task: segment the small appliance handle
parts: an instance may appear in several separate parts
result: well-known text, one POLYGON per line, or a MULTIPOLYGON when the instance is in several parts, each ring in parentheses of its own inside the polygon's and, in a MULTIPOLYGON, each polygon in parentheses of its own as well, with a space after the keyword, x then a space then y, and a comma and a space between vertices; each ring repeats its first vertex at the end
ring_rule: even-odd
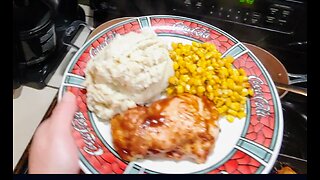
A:
POLYGON ((294 84, 298 83, 307 82, 307 74, 298 74, 288 73, 289 79, 290 77, 289 84, 294 84), (290 79, 292 78, 297 78, 295 79, 290 79))
POLYGON ((62 43, 65 45, 75 48, 77 50, 81 49, 80 48, 72 43, 72 41, 74 37, 78 31, 81 26, 87 27, 90 31, 91 33, 94 29, 94 28, 90 26, 86 23, 85 22, 80 20, 76 20, 71 23, 65 31, 62 38, 62 43))

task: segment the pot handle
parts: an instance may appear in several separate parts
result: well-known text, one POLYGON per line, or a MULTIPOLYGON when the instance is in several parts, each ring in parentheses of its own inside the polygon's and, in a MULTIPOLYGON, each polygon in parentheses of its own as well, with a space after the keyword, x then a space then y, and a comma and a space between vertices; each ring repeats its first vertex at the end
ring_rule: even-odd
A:
POLYGON ((289 80, 289 84, 294 84, 298 83, 307 82, 307 74, 298 74, 288 73, 289 78, 296 78, 296 79, 291 80, 291 79, 289 80))
POLYGON ((80 48, 72 43, 72 41, 74 37, 78 31, 81 26, 83 26, 87 27, 90 31, 91 33, 94 29, 94 28, 90 26, 86 23, 85 22, 80 20, 76 20, 71 23, 65 31, 62 38, 62 43, 65 45, 70 46, 76 49, 77 50, 81 49, 80 48))

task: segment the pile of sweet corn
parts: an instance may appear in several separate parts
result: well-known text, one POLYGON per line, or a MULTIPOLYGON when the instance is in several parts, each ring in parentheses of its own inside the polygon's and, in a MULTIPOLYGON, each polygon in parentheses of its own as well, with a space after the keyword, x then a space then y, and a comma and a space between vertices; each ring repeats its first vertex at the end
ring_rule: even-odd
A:
POLYGON ((204 95, 209 99, 214 102, 220 114, 226 116, 226 118, 229 122, 233 122, 235 117, 241 118, 245 117, 245 104, 247 95, 253 96, 253 91, 250 87, 246 73, 243 69, 236 69, 231 66, 235 58, 228 56, 222 58, 220 53, 216 48, 214 44, 208 43, 202 43, 192 42, 192 44, 172 43, 172 49, 170 52, 170 56, 174 63, 173 64, 175 72, 174 76, 169 78, 169 86, 166 90, 168 95, 179 94, 186 92, 200 96, 204 95))

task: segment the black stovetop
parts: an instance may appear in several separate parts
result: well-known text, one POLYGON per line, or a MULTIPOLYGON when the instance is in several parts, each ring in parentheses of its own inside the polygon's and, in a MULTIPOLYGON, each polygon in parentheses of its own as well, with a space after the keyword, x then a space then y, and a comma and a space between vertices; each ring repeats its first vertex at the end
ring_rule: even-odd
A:
POLYGON ((307 97, 291 93, 288 93, 281 101, 283 111, 284 127, 283 142, 280 150, 280 154, 275 165, 275 168, 280 168, 280 166, 287 165, 291 167, 299 173, 306 174, 307 172, 307 97))

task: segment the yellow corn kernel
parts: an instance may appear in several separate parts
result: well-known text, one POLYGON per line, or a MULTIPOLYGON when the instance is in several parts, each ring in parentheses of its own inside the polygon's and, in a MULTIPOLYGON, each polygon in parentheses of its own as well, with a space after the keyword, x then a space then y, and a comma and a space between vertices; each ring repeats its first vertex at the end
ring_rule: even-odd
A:
POLYGON ((176 49, 175 50, 175 51, 177 55, 177 57, 182 55, 182 50, 178 48, 176 49))
POLYGON ((182 59, 186 62, 186 64, 187 66, 187 63, 191 63, 192 59, 192 57, 191 56, 187 56, 182 59))
POLYGON ((188 84, 186 84, 184 89, 186 93, 187 92, 190 92, 191 88, 192 87, 188 84))
POLYGON ((224 59, 226 62, 227 63, 233 63, 234 59, 231 55, 226 55, 224 59))
POLYGON ((206 71, 203 73, 203 77, 207 78, 205 79, 208 80, 212 79, 212 75, 214 74, 208 71, 206 71))
POLYGON ((199 51, 205 54, 206 52, 207 54, 207 50, 204 48, 200 48, 199 51))
POLYGON ((172 42, 171 45, 174 50, 178 48, 178 44, 174 42, 172 42))
POLYGON ((209 79, 211 80, 208 80, 208 85, 211 85, 212 87, 216 84, 214 80, 213 79, 209 79))
POLYGON ((187 83, 191 85, 195 85, 194 84, 195 79, 194 78, 190 78, 188 82, 187 83))
POLYGON ((246 100, 240 100, 240 104, 244 105, 246 102, 246 100))
POLYGON ((199 60, 200 59, 198 55, 197 54, 193 54, 191 60, 192 58, 193 62, 195 62, 199 60))
POLYGON ((250 96, 254 96, 254 90, 253 89, 249 89, 248 92, 248 93, 250 96))
POLYGON ((211 59, 209 58, 213 57, 214 54, 211 52, 207 53, 206 53, 204 57, 206 58, 204 59, 211 59))
POLYGON ((209 100, 210 98, 211 102, 214 98, 214 93, 210 92, 212 93, 209 93, 207 97, 208 97, 209 100))
POLYGON ((233 90, 237 92, 241 92, 242 90, 242 86, 236 85, 235 85, 233 90))
POLYGON ((246 105, 246 102, 241 100, 241 101, 238 102, 241 106, 242 107, 246 105))
POLYGON ((227 112, 229 114, 233 116, 237 116, 237 111, 236 111, 232 109, 228 109, 227 112))
POLYGON ((221 55, 223 55, 219 52, 218 51, 215 55, 217 56, 215 57, 221 59, 221 55))
POLYGON ((222 83, 222 81, 219 77, 218 79, 215 79, 214 81, 220 84, 222 83))
POLYGON ((179 63, 182 62, 183 62, 183 57, 181 56, 177 53, 179 55, 177 55, 175 60, 179 63))
POLYGON ((188 51, 191 51, 192 46, 190 44, 186 44, 185 47, 188 51))
POLYGON ((199 50, 195 53, 200 57, 198 58, 200 58, 204 57, 204 53, 199 50))
POLYGON ((197 91, 196 95, 200 97, 201 97, 205 94, 202 92, 202 93, 197 91))
POLYGON ((186 64, 186 67, 189 71, 190 72, 192 73, 196 71, 197 67, 195 64, 188 64, 190 63, 186 64))
POLYGON ((173 94, 174 90, 174 89, 169 87, 169 88, 166 89, 168 95, 169 95, 173 94))
POLYGON ((240 119, 244 118, 245 116, 246 118, 246 113, 242 111, 241 111, 237 113, 237 117, 240 119))
POLYGON ((212 62, 212 66, 215 68, 220 68, 220 65, 216 62, 212 62))
POLYGON ((234 121, 234 117, 230 115, 226 115, 226 117, 227 121, 232 122, 234 121))
POLYGON ((241 76, 246 76, 246 73, 244 69, 242 68, 238 69, 238 70, 241 76))
POLYGON ((213 93, 213 89, 212 85, 209 84, 206 86, 206 90, 211 93, 212 91, 213 93))
POLYGON ((243 80, 244 78, 243 77, 245 76, 239 76, 238 79, 237 83, 240 84, 241 84, 245 81, 243 80))
POLYGON ((178 83, 178 85, 183 85, 181 86, 185 87, 187 83, 181 80, 179 80, 178 83))
POLYGON ((216 75, 212 75, 213 80, 215 80, 215 82, 219 82, 217 81, 220 80, 218 76, 216 75))
POLYGON ((247 76, 243 76, 243 81, 246 82, 248 81, 248 77, 247 76))
POLYGON ((224 89, 227 89, 228 87, 228 83, 225 81, 224 81, 221 83, 222 87, 220 88, 224 89))
POLYGON ((239 94, 239 97, 240 101, 245 101, 246 103, 247 97, 241 96, 239 94))
POLYGON ((233 76, 233 69, 231 68, 226 68, 228 71, 229 76, 233 76))
POLYGON ((186 61, 185 65, 186 66, 184 67, 190 71, 190 69, 193 64, 194 63, 190 62, 186 61))
POLYGON ((220 89, 215 89, 217 90, 213 90, 215 91, 213 92, 215 96, 216 97, 220 97, 222 94, 222 90, 220 89))
POLYGON ((191 50, 195 52, 196 51, 198 51, 198 47, 194 46, 193 47, 192 45, 191 50))
POLYGON ((232 103, 232 100, 229 98, 227 98, 226 101, 226 103, 225 103, 227 107, 230 107, 232 103))
POLYGON ((180 76, 180 72, 179 71, 175 71, 175 75, 178 79, 180 76))
POLYGON ((202 42, 202 47, 205 48, 209 46, 211 44, 207 42, 203 43, 202 42))
POLYGON ((205 84, 207 80, 207 77, 202 75, 201 80, 202 84, 205 84))
POLYGON ((194 85, 198 86, 202 84, 200 79, 196 78, 194 78, 193 82, 194 80, 193 85, 194 85))
POLYGON ((189 71, 185 68, 182 68, 181 66, 180 70, 179 70, 181 75, 189 73, 187 72, 189 71))
POLYGON ((177 87, 176 85, 176 90, 178 94, 180 94, 184 92, 184 89, 182 85, 178 85, 177 87))
POLYGON ((222 100, 218 100, 216 104, 216 107, 220 107, 226 103, 222 100))
POLYGON ((189 71, 192 73, 196 72, 197 68, 198 67, 194 64, 193 63, 191 67, 190 65, 189 71))
POLYGON ((196 94, 197 92, 197 91, 195 86, 191 86, 190 91, 191 94, 196 94))
POLYGON ((169 55, 172 60, 175 61, 177 54, 173 51, 174 52, 170 52, 169 55))
POLYGON ((232 64, 230 63, 225 63, 225 67, 229 69, 232 68, 232 64))
POLYGON ((222 114, 226 112, 228 108, 226 105, 224 105, 218 108, 217 109, 220 115, 221 114, 222 114))
POLYGON ((223 89, 222 91, 224 92, 222 93, 228 96, 231 96, 232 94, 232 90, 228 89, 223 89))
MULTIPOLYGON (((226 98, 230 97, 226 94, 223 94, 221 97, 226 98)), ((232 100, 233 100, 233 99, 232 98, 232 100)))
POLYGON ((201 60, 197 61, 196 65, 198 66, 196 67, 200 67, 204 66, 203 60, 199 59, 201 60))
POLYGON ((224 78, 223 79, 227 77, 229 74, 228 70, 224 67, 221 67, 221 69, 219 71, 220 78, 224 78))
POLYGON ((242 86, 245 88, 249 88, 250 87, 250 83, 248 82, 244 82, 242 86))
POLYGON ((179 67, 179 64, 177 62, 173 62, 174 71, 175 69, 176 71, 179 67))
POLYGON ((176 52, 177 51, 171 50, 169 52, 170 55, 177 55, 176 52))
POLYGON ((229 89, 234 89, 235 85, 236 84, 232 81, 228 81, 230 82, 227 82, 227 85, 229 89))
POLYGON ((197 88, 197 92, 204 93, 206 89, 205 88, 204 86, 198 86, 197 88))
POLYGON ((234 110, 237 111, 241 110, 240 109, 240 104, 238 103, 231 103, 231 105, 229 107, 234 110))
POLYGON ((200 48, 198 47, 201 47, 201 44, 197 42, 194 42, 193 40, 192 45, 192 46, 200 48))
POLYGON ((177 85, 178 81, 178 78, 175 76, 171 76, 169 79, 169 83, 175 85, 177 85))
POLYGON ((229 77, 232 79, 233 79, 233 81, 237 84, 239 81, 239 76, 233 76, 235 75, 229 77))
POLYGON ((243 90, 242 88, 241 95, 244 96, 248 96, 249 92, 248 93, 248 89, 244 88, 243 90))
POLYGON ((238 70, 237 69, 233 69, 233 75, 237 77, 241 75, 240 74, 238 70))
POLYGON ((234 96, 230 96, 230 99, 233 101, 237 101, 236 97, 234 96))
POLYGON ((179 64, 180 68, 185 67, 186 63, 187 62, 182 59, 184 58, 179 59, 178 61, 175 61, 179 64))
POLYGON ((245 97, 241 96, 238 92, 233 92, 233 96, 234 96, 236 101, 240 101, 244 98, 245 100, 245 97))
POLYGON ((182 80, 184 82, 188 82, 190 79, 189 75, 185 74, 180 76, 180 80, 182 80))
POLYGON ((203 73, 204 71, 205 70, 201 67, 198 67, 197 70, 198 73, 203 73))

